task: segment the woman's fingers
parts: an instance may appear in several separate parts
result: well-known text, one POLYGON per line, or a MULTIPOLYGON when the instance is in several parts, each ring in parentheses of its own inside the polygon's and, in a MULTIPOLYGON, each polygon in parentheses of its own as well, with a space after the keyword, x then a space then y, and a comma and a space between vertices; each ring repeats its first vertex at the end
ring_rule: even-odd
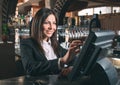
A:
POLYGON ((74 42, 73 40, 71 44, 70 42, 71 47, 74 46, 72 47, 76 46, 79 46, 84 44, 79 40, 74 40, 74 42))
POLYGON ((80 48, 80 47, 82 44, 80 40, 76 40, 72 41, 72 42, 69 47, 70 50, 74 50, 80 48))
POLYGON ((62 69, 61 75, 62 74, 64 76, 68 75, 68 72, 69 74, 72 69, 72 67, 70 67, 62 69))
POLYGON ((78 44, 82 44, 82 41, 80 40, 73 40, 72 43, 78 44))

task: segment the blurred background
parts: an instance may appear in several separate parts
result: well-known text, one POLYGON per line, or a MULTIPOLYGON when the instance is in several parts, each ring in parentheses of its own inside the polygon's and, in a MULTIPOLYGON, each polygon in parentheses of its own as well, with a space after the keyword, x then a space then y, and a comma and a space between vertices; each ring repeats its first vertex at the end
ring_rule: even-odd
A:
POLYGON ((60 45, 67 49, 70 42, 74 39, 80 39, 84 42, 89 33, 90 30, 113 30, 116 34, 113 40, 113 42, 108 54, 109 59, 110 59, 118 71, 120 68, 120 59, 119 61, 120 55, 120 1, 118 0, 0 0, 0 50, 0 67, 2 64, 3 71, 0 71, 1 78, 8 77, 13 76, 13 74, 18 75, 23 75, 24 73, 23 68, 21 62, 20 53, 20 49, 19 44, 20 46, 20 40, 24 38, 28 38, 30 35, 31 21, 35 14, 40 8, 45 7, 53 9, 57 14, 59 18, 58 35, 58 41, 62 44, 60 45), (11 72, 7 72, 10 71, 11 69, 11 72), (6 75, 1 75, 4 74, 6 75), (17 68, 16 67, 17 64, 17 68), (16 72, 17 69, 17 73, 16 72))

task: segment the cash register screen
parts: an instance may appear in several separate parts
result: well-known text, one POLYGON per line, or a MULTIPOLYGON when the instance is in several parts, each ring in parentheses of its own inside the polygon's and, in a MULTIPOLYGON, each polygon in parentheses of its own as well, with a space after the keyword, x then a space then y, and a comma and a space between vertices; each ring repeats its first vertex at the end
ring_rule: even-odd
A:
POLYGON ((77 78, 79 76, 89 75, 91 70, 92 70, 92 67, 93 69, 97 60, 102 58, 107 56, 106 55, 107 52, 106 52, 109 47, 111 47, 112 42, 115 34, 113 31, 99 31, 95 32, 91 31, 85 41, 85 43, 82 48, 73 65, 73 67, 72 71, 68 74, 68 78, 69 80, 73 80, 77 78))

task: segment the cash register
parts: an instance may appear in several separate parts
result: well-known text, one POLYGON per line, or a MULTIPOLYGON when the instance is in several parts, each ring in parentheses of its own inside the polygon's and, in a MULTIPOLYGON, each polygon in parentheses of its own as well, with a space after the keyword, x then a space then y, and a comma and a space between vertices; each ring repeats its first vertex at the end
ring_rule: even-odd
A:
POLYGON ((112 31, 105 31, 99 30, 101 31, 90 31, 89 35, 88 36, 85 41, 85 43, 82 48, 82 49, 79 54, 75 62, 74 62, 72 71, 69 73, 68 78, 69 81, 73 81, 77 79, 80 80, 81 78, 88 77, 92 83, 92 85, 117 85, 118 79, 118 77, 117 72, 115 68, 108 58, 107 57, 107 52, 108 50, 111 46, 113 39, 115 35, 116 34, 112 31))

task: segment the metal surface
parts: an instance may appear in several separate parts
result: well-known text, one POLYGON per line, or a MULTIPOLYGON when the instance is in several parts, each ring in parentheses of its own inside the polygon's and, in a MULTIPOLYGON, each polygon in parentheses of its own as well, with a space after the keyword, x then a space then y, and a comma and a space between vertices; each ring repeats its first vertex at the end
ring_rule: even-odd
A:
POLYGON ((99 85, 118 85, 119 81, 118 79, 118 75, 116 69, 115 68, 108 58, 104 58, 102 59, 98 61, 97 60, 97 64, 93 70, 91 74, 92 79, 91 77, 92 81, 94 81, 94 84, 99 85))

